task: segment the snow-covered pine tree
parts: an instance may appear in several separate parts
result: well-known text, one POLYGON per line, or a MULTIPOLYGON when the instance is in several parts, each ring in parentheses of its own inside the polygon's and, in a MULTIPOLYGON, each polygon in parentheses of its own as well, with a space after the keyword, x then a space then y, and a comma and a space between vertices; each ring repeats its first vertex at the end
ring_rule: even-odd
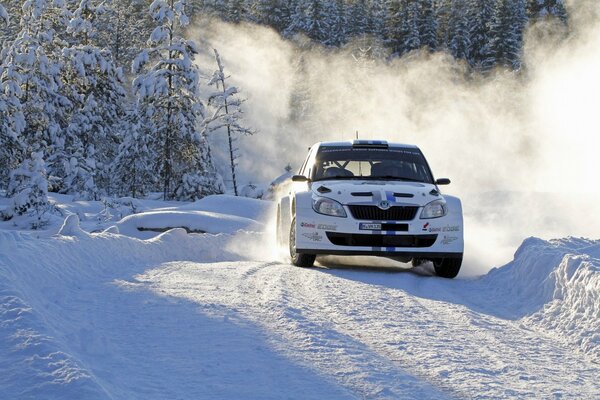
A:
POLYGON ((13 40, 19 29, 19 18, 23 1, 9 0, 7 1, 3 1, 0 5, 0 49, 8 46, 8 43, 13 40))
POLYGON ((228 86, 226 82, 227 78, 224 72, 224 66, 219 55, 218 51, 214 48, 215 60, 217 64, 217 68, 214 72, 209 84, 216 87, 217 91, 210 95, 208 103, 212 111, 211 115, 207 120, 205 124, 207 133, 223 129, 227 133, 231 175, 235 195, 238 196, 238 188, 236 174, 236 161, 239 157, 237 149, 233 146, 239 135, 251 135, 255 133, 252 129, 245 127, 241 124, 241 118, 243 113, 241 107, 243 100, 238 97, 239 91, 235 86, 228 86))
POLYGON ((470 0, 470 18, 471 22, 470 35, 470 46, 468 58, 470 65, 481 71, 485 62, 489 68, 495 64, 491 50, 492 32, 491 34, 492 25, 496 4, 496 0, 470 0))
POLYGON ((152 169, 156 162, 156 156, 151 153, 151 145, 152 133, 148 128, 151 124, 142 122, 146 116, 139 112, 137 108, 134 109, 127 112, 121 123, 122 137, 122 141, 119 146, 115 160, 111 167, 112 175, 115 181, 113 192, 121 196, 143 197, 150 190, 156 185, 157 181, 152 169))
POLYGON ((238 23, 242 21, 247 17, 248 13, 246 9, 246 4, 245 0, 229 0, 227 5, 227 9, 226 20, 234 23, 238 23))
POLYGON ((404 48, 405 52, 409 52, 421 48, 421 42, 419 26, 419 4, 415 1, 408 1, 406 7, 406 11, 404 15, 404 19, 402 22, 402 31, 404 35, 404 48))
POLYGON ((489 69, 495 64, 510 68, 516 70, 520 68, 522 47, 523 31, 527 22, 525 6, 525 0, 498 0, 495 11, 491 28, 492 39, 490 42, 490 57, 482 63, 483 69, 489 69))
POLYGON ((109 50, 101 49, 93 44, 97 34, 94 24, 105 11, 104 7, 95 0, 81 0, 69 23, 68 31, 73 37, 74 44, 63 50, 63 55, 68 62, 63 75, 64 82, 63 86, 74 107, 66 132, 64 148, 65 156, 63 193, 74 194, 78 199, 97 200, 110 189, 110 164, 114 159, 118 138, 116 129, 124 113, 125 90, 122 85, 123 78, 121 69, 116 67, 109 50))
MULTIPOLYGON (((132 62, 142 49, 146 47, 146 41, 152 31, 156 25, 154 21, 147 12, 148 5, 146 0, 131 0, 123 1, 114 0, 107 2, 103 0, 102 4, 105 12, 97 16, 95 26, 97 34, 93 42, 100 48, 106 48, 111 51, 115 64, 119 67, 130 66, 132 62)), ((129 68, 125 70, 128 72, 129 68)))
POLYGON ((371 12, 369 4, 367 0, 352 0, 347 8, 348 12, 347 18, 348 24, 347 31, 347 35, 349 38, 358 37, 363 35, 369 33, 369 28, 371 24, 370 18, 371 12))
POLYGON ((9 69, 14 80, 20 82, 19 100, 21 104, 25 124, 21 134, 27 153, 42 152, 50 174, 55 176, 59 186, 62 168, 64 141, 64 130, 71 107, 70 100, 61 93, 62 87, 61 73, 64 68, 61 51, 65 44, 57 35, 55 29, 64 26, 66 11, 62 0, 28 0, 23 3, 20 25, 21 29, 8 48, 3 51, 3 64, 9 69))
POLYGON ((387 35, 385 42, 389 48, 393 56, 398 56, 404 53, 404 41, 403 22, 405 18, 406 9, 405 8, 405 3, 398 0, 386 0, 386 10, 387 10, 385 23, 387 35))
POLYGON ((325 11, 328 20, 327 25, 327 37, 325 38, 323 43, 328 46, 338 47, 346 42, 347 20, 347 15, 344 0, 332 0, 325 3, 325 11))
POLYGON ((469 15, 466 0, 452 0, 451 14, 449 22, 448 37, 449 41, 448 45, 448 49, 454 58, 467 60, 471 44, 470 41, 469 15))
POLYGON ((436 13, 436 6, 434 0, 423 0, 419 2, 419 33, 421 45, 427 47, 429 50, 434 51, 438 48, 438 25, 436 13))
POLYGON ((210 194, 222 193, 222 185, 211 164, 207 154, 207 145, 198 127, 204 116, 204 109, 199 90, 199 69, 193 62, 198 51, 193 41, 184 39, 178 32, 189 23, 185 11, 185 0, 154 0, 150 7, 151 16, 160 24, 152 33, 148 42, 150 46, 139 54, 133 64, 133 72, 138 74, 133 83, 140 111, 147 119, 148 127, 154 134, 150 145, 155 156, 156 171, 160 174, 164 199, 194 200, 210 194))
POLYGON ((568 18, 566 9, 563 0, 529 0, 527 6, 527 11, 529 18, 534 19, 541 19, 551 17, 558 17, 562 22, 566 23, 568 18))
POLYGON ((283 0, 259 0, 254 2, 252 9, 253 11, 253 18, 257 23, 269 26, 279 32, 283 32, 291 23, 291 16, 294 2, 283 0))
POLYGON ((294 13, 293 12, 291 25, 287 28, 286 33, 287 36, 292 36, 296 33, 303 33, 315 41, 323 44, 328 37, 328 31, 329 29, 327 25, 328 20, 328 16, 320 0, 298 0, 294 13))
MULTIPOLYGON (((0 53, 0 59, 3 60, 0 64, 0 190, 7 189, 9 173, 13 169, 18 167, 23 158, 23 154, 25 147, 22 141, 21 134, 25 127, 25 120, 23 114, 20 100, 21 92, 21 75, 13 70, 14 65, 6 61, 10 60, 4 53, 9 49, 3 49, 0 53)), ((0 4, 0 19, 8 23, 9 17, 7 12, 0 4)))
POLYGON ((26 215, 32 218, 28 223, 32 229, 37 229, 43 227, 47 221, 43 218, 50 208, 48 199, 48 185, 42 151, 32 153, 30 158, 25 159, 20 167, 12 171, 10 177, 11 182, 8 189, 8 195, 11 196, 11 204, 8 210, 4 212, 3 219, 10 219, 16 216, 21 216, 26 215))
POLYGON ((386 39, 387 35, 386 19, 387 15, 387 8, 385 0, 373 0, 371 3, 371 13, 372 17, 371 22, 371 26, 369 30, 371 34, 382 42, 386 39))

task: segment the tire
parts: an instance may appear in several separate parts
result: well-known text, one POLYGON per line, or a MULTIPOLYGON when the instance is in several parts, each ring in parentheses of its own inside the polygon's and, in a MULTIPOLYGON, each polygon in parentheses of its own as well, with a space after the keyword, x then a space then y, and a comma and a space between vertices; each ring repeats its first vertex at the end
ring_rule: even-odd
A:
POLYGON ((297 253, 295 245, 296 231, 296 221, 294 216, 291 223, 289 239, 289 248, 291 263, 296 266, 306 268, 312 267, 317 256, 314 254, 297 253))
POLYGON ((462 262, 462 255, 458 258, 446 258, 434 260, 433 261, 434 268, 437 276, 450 279, 455 278, 458 274, 460 270, 462 262))

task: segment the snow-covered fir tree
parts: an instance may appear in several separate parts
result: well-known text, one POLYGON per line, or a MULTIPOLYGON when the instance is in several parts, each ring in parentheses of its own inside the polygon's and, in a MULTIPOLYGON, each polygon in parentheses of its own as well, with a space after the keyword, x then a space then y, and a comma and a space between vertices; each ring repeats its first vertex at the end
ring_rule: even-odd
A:
POLYGON ((14 80, 20 82, 19 100, 25 123, 21 135, 27 153, 42 152, 49 173, 59 187, 62 183, 62 167, 64 159, 64 137, 66 125, 72 105, 69 99, 63 93, 63 73, 64 67, 61 49, 67 44, 58 37, 56 29, 61 29, 65 26, 67 13, 61 0, 32 0, 23 2, 20 25, 21 29, 8 48, 3 51, 3 64, 10 70, 14 80))
POLYGON ((346 33, 349 38, 357 37, 369 33, 369 29, 372 25, 370 19, 370 10, 368 0, 353 0, 348 4, 347 19, 348 25, 346 33))
POLYGON ((226 9, 226 20, 234 23, 238 23, 242 21, 247 17, 248 13, 246 8, 246 4, 245 0, 229 0, 226 9))
POLYGON ((111 171, 115 182, 113 192, 121 196, 143 197, 157 184, 157 180, 153 170, 155 162, 155 154, 151 153, 152 132, 150 130, 151 124, 143 122, 147 117, 136 109, 128 111, 121 122, 122 140, 120 144, 114 161, 111 167, 111 171))
POLYGON ((324 43, 328 36, 329 29, 328 22, 328 16, 321 0, 298 0, 294 11, 291 18, 291 23, 285 32, 289 37, 296 33, 302 33, 306 35, 317 42, 324 43))
POLYGON ((483 65, 491 66, 496 63, 494 61, 491 47, 492 43, 492 23, 495 11, 496 4, 496 0, 470 0, 470 8, 469 12, 470 16, 470 46, 468 59, 471 65, 480 70, 484 69, 483 65))
POLYGON ((19 19, 22 5, 22 1, 17 2, 16 0, 10 0, 8 1, 3 1, 0 5, 0 49, 7 47, 8 43, 14 39, 19 27, 19 19))
POLYGON ((470 36, 469 15, 468 11, 467 0, 453 0, 452 4, 450 20, 449 22, 448 37, 449 41, 448 46, 449 51, 455 58, 460 59, 467 60, 468 58, 471 47, 470 36))
POLYGON ((405 10, 402 3, 396 0, 386 0, 386 10, 387 10, 385 23, 387 36, 385 42, 394 57, 400 55, 404 52, 404 43, 403 41, 404 33, 402 29, 402 23, 405 18, 405 10))
POLYGON ((528 0, 527 9, 528 17, 532 19, 542 19, 551 17, 555 17, 559 18, 563 22, 567 22, 567 12, 563 0, 528 0))
POLYGON ((121 69, 116 67, 109 50, 99 48, 92 43, 97 34, 94 24, 106 11, 100 2, 92 0, 81 0, 69 23, 68 32, 73 36, 75 44, 63 50, 63 55, 68 61, 63 77, 65 81, 64 89, 69 96, 73 105, 73 111, 66 130, 64 149, 65 156, 64 177, 62 192, 73 194, 80 198, 98 200, 101 194, 105 194, 110 185, 110 164, 114 158, 118 136, 116 131, 124 112, 125 91, 122 86, 123 78, 121 69))
POLYGON ((490 57, 482 63, 483 68, 488 69, 496 65, 502 66, 513 69, 520 69, 523 34, 523 30, 527 21, 525 5, 525 0, 498 0, 491 27, 492 38, 490 42, 490 57))
POLYGON ((419 2, 419 21, 418 21, 421 46, 427 47, 430 51, 435 51, 438 46, 438 23, 436 13, 435 0, 423 0, 419 2))
POLYGON ((32 229, 37 229, 43 227, 46 222, 45 215, 50 210, 50 205, 48 199, 48 184, 46 174, 45 165, 42 152, 33 152, 30 157, 25 159, 20 167, 11 172, 8 193, 11 198, 11 203, 9 209, 4 212, 4 219, 10 219, 16 216, 21 216, 25 215, 31 218, 28 223, 32 229))
POLYGON ((328 21, 327 26, 326 37, 323 43, 328 46, 338 47, 346 42, 348 26, 346 9, 345 8, 345 2, 342 0, 333 0, 325 3, 325 11, 328 21))
MULTIPOLYGON (((22 160, 25 147, 22 141, 21 135, 25 128, 25 121, 20 101, 21 91, 21 76, 18 72, 14 71, 15 65, 9 62, 10 59, 5 55, 5 51, 0 51, 0 59, 3 60, 0 64, 0 189, 6 189, 8 184, 8 179, 10 171, 17 167, 22 160)), ((0 22, 5 20, 8 24, 9 17, 5 8, 0 5, 0 22)))
POLYGON ((402 31, 404 35, 404 51, 407 52, 421 48, 421 42, 419 26, 419 6, 418 2, 411 1, 406 4, 406 11, 404 15, 404 19, 402 22, 402 31))
MULTIPOLYGON (((105 12, 98 15, 95 22, 96 33, 93 43, 102 48, 106 48, 111 51, 115 64, 120 67, 129 66, 142 49, 146 47, 146 41, 156 24, 148 13, 148 5, 146 0, 129 0, 123 1, 113 0, 101 2, 105 12)), ((125 72, 130 71, 127 67, 125 72)))
POLYGON ((233 86, 228 86, 226 81, 228 77, 225 75, 224 66, 219 55, 218 51, 214 48, 215 59, 217 66, 209 83, 210 86, 215 86, 217 90, 210 95, 208 102, 211 112, 209 117, 206 122, 206 127, 207 133, 223 130, 227 134, 229 155, 233 189, 236 196, 238 195, 238 188, 236 174, 237 159, 239 158, 235 144, 236 141, 240 135, 252 135, 254 131, 242 125, 242 111, 241 107, 243 100, 239 98, 239 91, 237 87, 233 86))
POLYGON ((172 199, 193 200, 208 195, 222 192, 222 182, 214 171, 207 149, 207 144, 201 133, 200 125, 204 115, 204 108, 200 97, 198 68, 193 61, 198 51, 195 43, 180 36, 179 31, 188 24, 188 18, 185 12, 185 0, 154 0, 150 7, 151 16, 160 24, 152 33, 148 42, 150 47, 141 52, 133 63, 133 72, 138 74, 133 83, 140 110, 154 135, 148 144, 151 148, 150 152, 155 159, 149 161, 155 165, 154 171, 161 177, 164 199, 172 199))
POLYGON ((295 5, 293 1, 279 0, 258 0, 253 3, 252 9, 254 21, 260 24, 264 24, 273 28, 279 32, 283 32, 291 23, 291 18, 292 10, 295 9, 295 5))

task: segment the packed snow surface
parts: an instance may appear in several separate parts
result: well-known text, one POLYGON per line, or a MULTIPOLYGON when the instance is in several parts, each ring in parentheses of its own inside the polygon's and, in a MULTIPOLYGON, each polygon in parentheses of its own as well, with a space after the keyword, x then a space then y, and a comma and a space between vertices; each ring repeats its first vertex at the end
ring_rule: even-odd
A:
POLYGON ((409 272, 396 267, 371 267, 368 257, 361 266, 348 266, 343 259, 322 259, 318 267, 303 270, 271 258, 271 235, 250 230, 264 229, 269 202, 218 196, 188 205, 141 202, 133 207, 137 213, 118 222, 104 207, 92 204, 62 204, 68 218, 45 234, 0 229, 0 398, 162 399, 167 398, 219 399, 325 399, 367 398, 386 399, 516 398, 600 398, 600 240, 570 238, 548 241, 529 237, 516 252, 513 261, 478 278, 449 280, 434 277, 430 264, 409 272), (138 227, 175 228, 140 240, 138 227), (214 233, 186 233, 193 229, 214 233))

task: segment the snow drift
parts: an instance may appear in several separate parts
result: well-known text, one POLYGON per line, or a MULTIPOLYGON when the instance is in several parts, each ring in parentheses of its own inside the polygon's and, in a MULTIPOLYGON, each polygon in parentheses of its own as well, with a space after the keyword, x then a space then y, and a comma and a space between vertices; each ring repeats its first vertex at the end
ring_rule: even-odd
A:
POLYGON ((569 238, 547 241, 535 238, 528 238, 518 249, 512 262, 502 268, 493 270, 480 280, 487 286, 483 292, 498 295, 497 304, 503 303, 504 310, 499 313, 518 318, 523 317, 522 322, 525 326, 559 337, 562 341, 578 348, 600 364, 600 240, 569 238))

